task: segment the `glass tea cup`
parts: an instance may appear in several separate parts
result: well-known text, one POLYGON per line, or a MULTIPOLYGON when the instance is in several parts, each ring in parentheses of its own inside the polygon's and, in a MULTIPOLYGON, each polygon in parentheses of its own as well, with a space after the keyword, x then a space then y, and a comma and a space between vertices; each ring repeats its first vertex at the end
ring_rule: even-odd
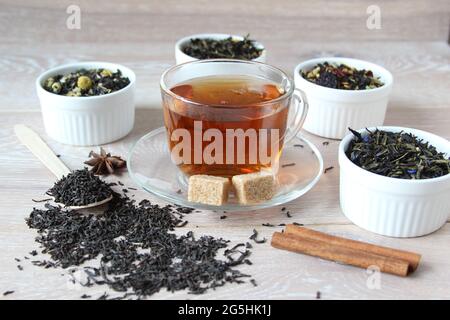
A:
POLYGON ((194 61, 174 66, 163 73, 160 84, 163 104, 164 120, 172 160, 185 175, 204 174, 229 177, 239 174, 270 170, 274 173, 278 172, 280 158, 284 144, 296 135, 303 125, 308 109, 308 105, 304 92, 294 88, 294 83, 284 72, 277 68, 260 62, 224 59, 194 61), (201 91, 202 99, 197 98, 195 93, 201 91), (230 89, 235 83, 239 84, 240 88, 230 89), (257 90, 249 89, 253 84, 257 84, 257 90), (199 78, 204 87, 198 88, 199 78), (210 81, 212 90, 207 87, 210 81))

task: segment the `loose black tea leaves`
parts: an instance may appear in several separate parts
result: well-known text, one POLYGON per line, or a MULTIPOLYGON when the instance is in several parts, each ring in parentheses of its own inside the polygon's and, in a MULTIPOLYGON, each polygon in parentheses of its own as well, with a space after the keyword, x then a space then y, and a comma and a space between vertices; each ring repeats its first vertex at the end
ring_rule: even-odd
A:
POLYGON ((14 293, 14 291, 10 290, 9 291, 5 291, 3 294, 3 296, 6 296, 14 293))
POLYGON ((262 223, 262 226, 269 227, 274 227, 276 226, 270 223, 262 223))
POLYGON ((311 69, 306 71, 301 71, 302 77, 311 82, 321 86, 337 89, 350 90, 362 90, 378 88, 384 85, 378 78, 374 77, 372 70, 359 70, 343 64, 336 64, 325 62, 318 64, 311 69))
POLYGON ((56 75, 49 78, 44 82, 43 86, 46 91, 60 95, 76 97, 89 96, 96 96, 111 93, 119 90, 127 86, 131 82, 128 78, 123 76, 119 69, 115 72, 105 69, 81 69, 72 73, 56 75))
POLYGON ((112 195, 112 190, 108 184, 96 176, 86 168, 74 171, 73 171, 56 182, 52 188, 47 191, 47 194, 53 197, 56 203, 60 203, 66 206, 81 206, 86 205, 104 200, 108 198, 112 195))
POLYGON ((247 276, 233 267, 247 262, 250 250, 238 251, 245 244, 238 244, 225 254, 226 260, 216 258, 219 251, 227 248, 229 241, 209 236, 194 237, 192 230, 180 236, 172 232, 176 227, 184 224, 183 219, 185 213, 190 213, 194 209, 169 205, 161 207, 144 200, 137 204, 125 195, 113 192, 113 198, 108 204, 102 215, 85 215, 73 210, 64 210, 57 206, 45 203, 45 209, 33 209, 27 221, 29 227, 37 230, 38 234, 36 240, 43 248, 43 253, 50 255, 51 261, 36 261, 32 263, 45 268, 52 267, 72 268, 73 271, 83 270, 88 280, 79 284, 88 287, 105 284, 115 291, 126 293, 122 296, 112 297, 108 292, 98 298, 103 299, 123 299, 131 295, 138 299, 155 293, 164 288, 172 292, 187 289, 193 294, 200 294, 228 283, 243 283, 241 279, 247 276))
POLYGON ((255 45, 254 40, 249 39, 249 34, 241 40, 231 37, 221 40, 196 38, 191 39, 189 43, 184 46, 182 50, 185 54, 198 59, 209 59, 222 58, 246 60, 252 60, 258 58, 261 54, 263 50, 255 45))
POLYGON ((329 171, 335 168, 332 166, 328 167, 324 169, 324 174, 325 174, 329 171))
POLYGON ((254 241, 256 243, 261 244, 266 242, 266 238, 258 239, 257 240, 258 235, 258 231, 255 229, 253 229, 253 234, 248 238, 254 241))
POLYGON ((362 134, 349 128, 354 137, 346 151, 347 157, 356 165, 364 169, 377 174, 389 177, 405 179, 426 179, 439 177, 450 173, 450 160, 446 154, 437 151, 435 147, 410 133, 402 132, 390 132, 377 129, 373 131, 367 130, 362 134))
POLYGON ((288 167, 295 166, 295 163, 287 163, 289 164, 284 164, 280 166, 283 168, 288 167))

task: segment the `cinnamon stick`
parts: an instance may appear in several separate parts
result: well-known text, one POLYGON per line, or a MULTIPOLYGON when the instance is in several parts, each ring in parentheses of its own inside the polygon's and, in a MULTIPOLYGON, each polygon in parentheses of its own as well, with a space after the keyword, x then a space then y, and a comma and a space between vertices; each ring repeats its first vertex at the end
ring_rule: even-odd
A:
POLYGON ((387 257, 400 259, 408 261, 410 265, 411 271, 415 271, 420 263, 421 255, 411 252, 375 245, 363 242, 330 235, 325 233, 302 227, 290 224, 286 226, 285 233, 297 235, 308 239, 324 241, 329 244, 342 246, 354 250, 358 250, 387 257))
POLYGON ((303 238, 296 235, 277 232, 274 232, 272 239, 272 246, 277 248, 318 257, 328 260, 338 262, 363 268, 367 268, 374 265, 379 267, 382 272, 388 273, 405 277, 409 274, 410 270, 409 264, 406 260, 384 257, 340 246, 332 245, 322 241, 303 238))

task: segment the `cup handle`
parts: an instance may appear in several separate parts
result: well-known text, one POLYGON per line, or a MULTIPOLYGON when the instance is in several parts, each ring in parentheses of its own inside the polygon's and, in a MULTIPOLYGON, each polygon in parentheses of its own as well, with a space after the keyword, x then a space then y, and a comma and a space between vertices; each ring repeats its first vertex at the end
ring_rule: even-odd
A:
POLYGON ((308 112, 309 106, 307 101, 306 94, 302 90, 295 88, 293 94, 291 103, 291 107, 295 107, 295 109, 292 117, 289 121, 286 131, 285 139, 285 143, 289 141, 296 136, 302 127, 306 118, 308 112))

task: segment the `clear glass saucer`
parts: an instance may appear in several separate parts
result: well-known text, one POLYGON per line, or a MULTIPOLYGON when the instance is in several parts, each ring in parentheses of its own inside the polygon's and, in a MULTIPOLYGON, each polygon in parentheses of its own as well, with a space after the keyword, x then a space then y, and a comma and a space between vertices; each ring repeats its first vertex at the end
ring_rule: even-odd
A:
POLYGON ((278 186, 275 196, 269 201, 248 205, 240 205, 232 194, 225 206, 212 206, 187 201, 187 177, 171 162, 167 141, 165 128, 161 127, 148 133, 137 141, 130 153, 127 164, 130 177, 143 189, 169 202, 188 207, 211 210, 223 210, 228 212, 237 211, 245 211, 276 206, 294 200, 309 191, 319 180, 323 172, 323 158, 316 146, 305 138, 298 136, 294 138, 285 145, 280 161, 280 168, 277 175, 278 186), (296 165, 283 166, 284 164, 294 164, 296 165))

